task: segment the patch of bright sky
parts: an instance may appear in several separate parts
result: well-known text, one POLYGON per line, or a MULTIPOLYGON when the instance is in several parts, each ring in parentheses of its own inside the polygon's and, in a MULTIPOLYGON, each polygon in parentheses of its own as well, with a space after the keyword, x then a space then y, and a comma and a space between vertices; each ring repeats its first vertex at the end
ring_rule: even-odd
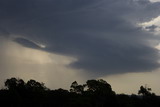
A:
POLYGON ((152 2, 160 2, 160 0, 149 0, 152 2))
POLYGON ((155 18, 154 18, 151 20, 147 22, 142 23, 138 24, 143 27, 144 30, 149 31, 145 28, 153 25, 157 26, 158 27, 154 29, 156 30, 153 32, 155 35, 160 35, 160 16, 159 16, 155 18))
POLYGON ((151 20, 147 22, 141 23, 139 24, 145 27, 148 26, 155 25, 159 26, 158 25, 160 26, 160 16, 159 16, 155 18, 154 18, 151 20))
POLYGON ((146 84, 147 86, 148 87, 152 89, 152 92, 157 93, 155 94, 160 95, 160 91, 159 90, 160 86, 157 84, 159 84, 158 81, 160 81, 159 74, 160 76, 160 69, 158 69, 152 72, 148 72, 134 73, 121 74, 117 75, 112 75, 104 77, 100 77, 105 80, 109 83, 110 83, 114 91, 119 94, 123 93, 128 94, 138 94, 138 90, 139 90, 141 85, 145 86, 146 84))
MULTIPOLYGON (((143 30, 148 31, 150 30, 145 28, 148 27, 155 25, 153 26, 155 26, 157 27, 153 30, 155 31, 149 32, 152 33, 156 36, 160 36, 160 16, 159 16, 155 18, 154 18, 151 20, 147 22, 139 23, 138 25, 142 27, 143 29, 143 30)), ((154 47, 160 50, 160 43, 156 46, 154 47)))

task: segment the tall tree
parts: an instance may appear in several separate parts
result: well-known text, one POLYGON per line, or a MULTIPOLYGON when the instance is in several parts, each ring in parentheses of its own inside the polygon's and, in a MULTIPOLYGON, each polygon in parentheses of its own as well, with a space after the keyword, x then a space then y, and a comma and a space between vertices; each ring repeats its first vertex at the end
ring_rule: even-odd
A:
POLYGON ((70 91, 73 92, 77 93, 78 94, 82 94, 84 90, 84 86, 82 85, 78 85, 77 81, 75 81, 71 84, 70 89, 71 87, 70 91))
POLYGON ((26 85, 27 89, 31 91, 36 91, 34 92, 38 91, 36 92, 45 91, 47 89, 44 85, 44 83, 41 83, 31 79, 31 80, 28 81, 26 85))
POLYGON ((13 90, 20 91, 25 89, 25 82, 21 79, 13 78, 9 78, 11 79, 7 79, 5 82, 5 86, 10 90, 13 90))
POLYGON ((88 86, 88 91, 102 93, 100 94, 114 95, 115 93, 116 92, 112 91, 111 85, 107 83, 107 82, 102 79, 98 79, 100 80, 88 80, 86 83, 87 88, 88 86))

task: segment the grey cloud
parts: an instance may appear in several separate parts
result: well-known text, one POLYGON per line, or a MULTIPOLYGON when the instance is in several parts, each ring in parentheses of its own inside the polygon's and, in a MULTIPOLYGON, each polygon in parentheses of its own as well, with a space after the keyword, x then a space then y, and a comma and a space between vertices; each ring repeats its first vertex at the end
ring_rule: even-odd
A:
POLYGON ((154 25, 149 26, 145 27, 145 29, 150 30, 148 31, 154 32, 157 27, 158 29, 158 26, 154 25))
POLYGON ((0 36, 7 37, 9 37, 10 33, 9 32, 2 28, 0 28, 0 36))
POLYGON ((38 49, 41 49, 41 47, 37 44, 34 42, 24 38, 16 38, 12 41, 14 41, 26 47, 38 49))
POLYGON ((6 29, 12 34, 16 35, 20 35, 28 39, 16 39, 15 41, 27 47, 33 48, 37 48, 37 45, 28 40, 38 41, 44 43, 47 47, 42 50, 46 51, 65 55, 72 56, 78 58, 78 61, 71 64, 70 66, 79 69, 83 69, 90 72, 95 73, 99 75, 106 74, 122 73, 127 72, 131 72, 150 71, 159 68, 158 57, 159 59, 158 51, 147 41, 156 41, 153 35, 144 31, 139 27, 133 24, 140 21, 144 21, 149 20, 158 15, 160 8, 160 3, 151 3, 147 0, 140 0, 138 1, 132 0, 68 0, 15 0, 14 2, 11 0, 0 0, 0 10, 2 17, 0 18, 1 26, 6 29))

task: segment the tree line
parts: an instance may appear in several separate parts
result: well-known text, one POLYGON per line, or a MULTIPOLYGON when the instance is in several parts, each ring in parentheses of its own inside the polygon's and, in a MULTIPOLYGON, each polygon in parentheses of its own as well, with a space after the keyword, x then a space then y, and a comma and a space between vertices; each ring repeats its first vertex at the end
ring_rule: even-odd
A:
POLYGON ((0 99, 1 105, 4 105, 10 107, 143 107, 141 106, 148 107, 160 107, 160 97, 151 92, 151 88, 146 87, 144 86, 140 86, 140 88, 138 91, 138 95, 132 94, 133 95, 120 94, 116 94, 112 89, 111 85, 102 79, 94 80, 87 80, 85 84, 82 85, 77 83, 75 80, 70 86, 70 90, 66 90, 61 88, 54 90, 52 90, 48 88, 44 85, 44 83, 37 82, 36 80, 32 80, 32 79, 26 82, 23 80, 19 78, 13 78, 15 77, 8 79, 4 82, 5 88, 0 90, 0 99))

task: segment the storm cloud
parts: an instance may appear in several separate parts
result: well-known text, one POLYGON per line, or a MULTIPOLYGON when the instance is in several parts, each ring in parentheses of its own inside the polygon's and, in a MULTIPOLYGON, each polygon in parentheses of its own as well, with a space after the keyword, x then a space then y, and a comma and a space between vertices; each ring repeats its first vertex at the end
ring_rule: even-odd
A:
POLYGON ((84 71, 94 73, 97 75, 103 75, 120 73, 133 72, 138 72, 151 71, 156 69, 160 67, 158 62, 159 58, 159 51, 155 47, 159 42, 159 38, 154 36, 152 33, 143 30, 137 23, 142 23, 158 16, 160 12, 160 3, 158 2, 152 3, 147 0, 13 0, 0 0, 0 24, 1 22, 0 29, 0 35, 11 38, 13 38, 13 41, 18 43, 25 47, 43 50, 44 51, 72 57, 78 59, 70 64, 69 63, 69 67, 86 70, 84 71), (45 48, 41 48, 35 43, 40 43, 46 46, 45 48))

